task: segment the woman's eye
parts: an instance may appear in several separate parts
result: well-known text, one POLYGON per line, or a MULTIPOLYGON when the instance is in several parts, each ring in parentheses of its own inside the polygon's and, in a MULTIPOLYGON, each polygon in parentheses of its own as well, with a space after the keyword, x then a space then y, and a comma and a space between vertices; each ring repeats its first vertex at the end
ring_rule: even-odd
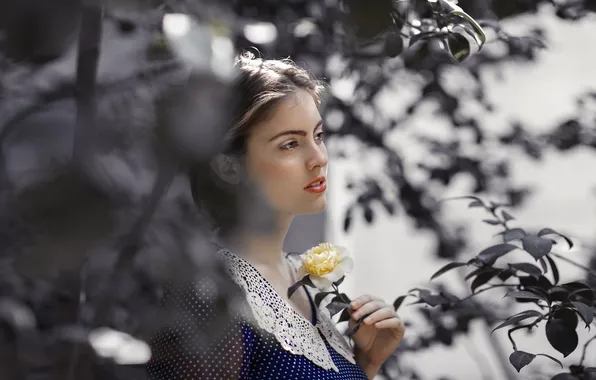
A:
POLYGON ((290 150, 295 148, 298 144, 296 141, 292 141, 292 142, 287 143, 281 146, 282 149, 286 150, 290 150))
POLYGON ((316 134, 316 139, 320 141, 323 141, 324 139, 324 132, 322 131, 316 134))

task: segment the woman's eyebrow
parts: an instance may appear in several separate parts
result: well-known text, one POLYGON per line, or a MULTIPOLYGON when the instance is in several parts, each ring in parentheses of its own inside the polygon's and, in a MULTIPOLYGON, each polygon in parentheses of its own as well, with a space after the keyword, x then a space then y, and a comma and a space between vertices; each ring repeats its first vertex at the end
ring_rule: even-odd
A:
MULTIPOLYGON (((307 132, 303 130, 288 130, 280 133, 274 136, 269 140, 270 142, 278 138, 279 137, 287 135, 295 135, 306 136, 307 132)), ((315 130, 320 127, 323 123, 323 120, 319 120, 315 126, 313 130, 315 130)))

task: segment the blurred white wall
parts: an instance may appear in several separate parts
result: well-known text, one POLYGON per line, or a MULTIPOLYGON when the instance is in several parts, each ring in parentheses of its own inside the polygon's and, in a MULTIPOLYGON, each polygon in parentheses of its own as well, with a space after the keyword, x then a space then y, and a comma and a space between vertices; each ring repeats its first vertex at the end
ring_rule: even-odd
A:
MULTIPOLYGON (((596 17, 592 16, 578 22, 567 22, 555 18, 549 8, 536 15, 510 20, 503 25, 510 33, 521 34, 536 24, 546 27, 549 49, 540 53, 537 64, 510 63, 501 72, 485 71, 482 75, 487 84, 488 97, 496 105, 496 113, 484 116, 484 124, 493 132, 510 128, 510 121, 520 120, 536 131, 546 131, 574 113, 576 96, 596 87, 596 17)), ((407 218, 399 215, 390 219, 381 208, 377 209, 375 223, 369 227, 358 212, 349 234, 343 232, 344 211, 352 196, 345 188, 346 179, 380 171, 379 159, 373 153, 331 161, 330 203, 327 213, 327 240, 347 246, 356 259, 355 269, 341 287, 353 297, 366 293, 381 295, 389 304, 399 295, 416 286, 425 286, 430 276, 444 263, 432 257, 434 242, 427 233, 416 230, 407 218)), ((589 254, 581 249, 581 241, 594 242, 596 229, 596 152, 579 150, 569 153, 546 152, 543 162, 533 162, 514 148, 500 154, 514 155, 512 175, 516 184, 530 185, 535 191, 521 209, 513 212, 523 226, 540 228, 548 226, 558 230, 571 232, 579 247, 571 252, 561 252, 579 262, 586 263, 589 254)), ((470 341, 457 340, 455 346, 446 349, 438 347, 405 359, 423 375, 423 379, 435 380, 443 375, 453 379, 484 379, 472 357, 482 353, 492 380, 506 379, 495 359, 493 345, 500 344, 507 355, 512 351, 504 329, 489 339, 483 326, 474 326, 475 333, 470 341)), ((474 246, 479 250, 491 244, 495 229, 479 223, 483 216, 481 210, 469 210, 466 203, 447 204, 446 215, 450 219, 468 223, 474 246)), ((407 132, 397 132, 392 140, 415 171, 414 163, 426 152, 411 138, 411 127, 407 132)), ((530 338, 521 331, 518 338, 519 349, 531 352, 544 352, 562 360, 561 355, 551 348, 541 332, 530 338)), ((416 131, 431 134, 435 137, 446 136, 450 129, 445 121, 424 115, 414 121, 416 131)), ((546 359, 538 358, 516 378, 528 379, 531 372, 539 369, 546 374, 555 374, 558 367, 546 359)), ((470 194, 472 187, 470 178, 460 177, 450 187, 445 197, 470 194)), ((415 95, 416 85, 410 85, 412 92, 401 90, 386 99, 388 105, 399 106, 400 100, 415 95)), ((560 263, 563 281, 581 275, 580 271, 565 263, 560 263)), ((444 277, 447 282, 465 292, 457 275, 450 273, 444 277)), ((596 365, 596 344, 588 354, 588 364, 596 365)), ((401 316, 407 319, 415 315, 402 306, 401 316)), ((568 358, 577 361, 579 353, 568 358)), ((469 113, 477 112, 471 105, 469 113)), ((479 251, 469 253, 470 257, 479 251)))

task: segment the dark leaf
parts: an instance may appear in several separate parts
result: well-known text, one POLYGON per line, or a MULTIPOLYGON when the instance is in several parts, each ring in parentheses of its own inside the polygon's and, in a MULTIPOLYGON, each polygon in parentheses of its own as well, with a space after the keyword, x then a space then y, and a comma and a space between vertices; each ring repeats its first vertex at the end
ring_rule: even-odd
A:
POLYGON ((350 315, 348 311, 348 308, 345 308, 342 312, 338 320, 338 322, 342 322, 349 321, 350 317, 350 315))
POLYGON ((471 288, 471 292, 474 293, 475 289, 485 284, 496 275, 495 274, 494 272, 487 272, 489 273, 484 273, 479 275, 472 281, 471 288))
POLYGON ((551 378, 551 380, 578 380, 577 378, 569 373, 560 373, 551 378))
POLYGON ((446 346, 451 346, 453 345, 454 337, 454 331, 447 328, 441 324, 437 324, 439 325, 435 326, 434 333, 434 339, 439 342, 445 345, 446 346))
POLYGON ((441 304, 448 303, 451 301, 447 298, 441 295, 436 294, 433 294, 419 298, 421 302, 417 302, 420 303, 425 303, 432 307, 434 307, 441 304))
POLYGON ((564 287, 571 290, 580 290, 591 291, 592 289, 588 284, 580 281, 573 281, 566 283, 560 285, 564 287))
POLYGON ((364 208, 364 217, 367 223, 372 223, 374 219, 374 214, 372 208, 371 209, 370 205, 365 205, 364 208))
POLYGON ((563 368, 563 364, 557 359, 549 355, 545 354, 536 354, 536 356, 543 356, 548 358, 555 362, 561 366, 561 368, 563 368))
POLYGON ((498 221, 496 220, 492 220, 487 219, 483 220, 483 222, 488 224, 491 225, 498 225, 502 224, 498 221))
POLYGON ((477 257, 479 260, 487 265, 493 265, 499 257, 503 256, 513 250, 518 248, 517 246, 510 244, 503 243, 505 244, 500 244, 492 246, 486 249, 479 253, 477 257))
POLYGON ((301 280, 303 284, 312 288, 316 288, 316 287, 308 275, 307 275, 301 280))
POLYGON ((550 289, 553 285, 551 283, 546 277, 541 275, 537 278, 532 276, 518 276, 520 285, 526 288, 529 287, 537 287, 543 289, 541 290, 546 290, 550 289))
POLYGON ((559 308, 553 312, 552 319, 558 319, 565 323, 571 328, 575 330, 578 324, 578 318, 576 312, 567 307, 559 308))
POLYGON ((570 292, 569 291, 569 290, 563 287, 559 286, 555 286, 550 289, 549 290, 549 298, 552 300, 557 301, 564 302, 568 301, 570 292))
POLYGON ((503 282, 510 278, 513 274, 513 272, 509 270, 503 270, 498 274, 498 278, 503 282))
POLYGON ((588 285, 582 282, 577 281, 566 283, 561 285, 570 291, 569 297, 582 297, 594 302, 594 290, 588 285))
POLYGON ((333 283, 337 286, 338 286, 344 281, 345 277, 346 276, 342 276, 342 277, 333 283))
POLYGON ((522 351, 517 350, 519 351, 514 351, 509 357, 510 362, 518 372, 524 367, 532 362, 532 361, 536 356, 536 355, 522 351))
POLYGON ((496 327, 491 331, 491 334, 495 331, 501 328, 514 324, 516 324, 525 319, 533 317, 542 317, 542 313, 539 312, 535 310, 526 310, 508 318, 502 323, 496 327))
POLYGON ((438 277, 448 271, 455 268, 467 265, 466 263, 457 262, 453 262, 446 265, 439 270, 434 274, 432 275, 430 280, 432 280, 438 277))
POLYGON ((442 291, 441 290, 440 295, 453 302, 459 302, 460 300, 460 298, 446 291, 442 291))
POLYGON ((551 240, 541 238, 541 237, 534 235, 526 235, 522 240, 523 249, 529 253, 537 260, 550 252, 553 244, 551 240))
POLYGON ((302 286, 302 283, 300 281, 296 283, 295 284, 288 288, 288 292, 287 295, 289 299, 297 289, 302 286))
POLYGON ((495 270, 494 268, 490 267, 486 268, 479 268, 475 269, 469 273, 465 276, 465 280, 467 280, 471 278, 480 274, 490 272, 494 272, 495 270))
POLYGON ((349 304, 339 301, 332 301, 326 306, 330 313, 332 317, 341 311, 349 307, 349 304))
POLYGON ((330 294, 335 293, 332 291, 328 292, 320 292, 315 295, 314 301, 317 308, 321 305, 320 304, 324 298, 330 294))
POLYGON ((348 231, 351 225, 352 219, 352 208, 350 207, 346 212, 346 214, 344 220, 344 225, 343 227, 345 232, 349 232, 348 231))
MULTIPOLYGON (((593 291, 590 289, 575 289, 577 290, 572 290, 569 294, 569 298, 578 299, 576 298, 581 298, 589 300, 590 302, 593 301, 594 295, 593 291)), ((566 287, 565 287, 565 289, 570 289, 566 287)))
POLYGON ((528 263, 512 263, 514 264, 509 264, 509 267, 522 271, 533 276, 538 277, 542 274, 541 269, 536 266, 532 264, 528 263))
POLYGON ((481 207, 485 207, 485 206, 482 202, 478 200, 475 200, 471 202, 468 207, 470 208, 481 207))
POLYGON ((492 207, 490 207, 494 210, 496 210, 501 207, 507 206, 511 206, 510 204, 494 202, 491 202, 492 207))
POLYGON ((397 311, 407 296, 408 295, 402 295, 404 296, 400 296, 394 301, 393 306, 395 311, 397 311))
POLYGON ((537 294, 527 291, 510 291, 504 296, 506 296, 523 299, 534 300, 538 300, 543 299, 545 298, 537 294))
POLYGON ((557 235, 565 239, 569 246, 569 248, 572 248, 573 247, 573 243, 571 239, 566 236, 555 231, 549 228, 545 228, 538 232, 538 236, 542 237, 542 236, 546 235, 553 234, 557 235))
MULTIPOLYGON (((542 287, 540 286, 526 286, 524 290, 537 294, 543 297, 543 299, 548 300, 549 298, 549 292, 542 287)), ((548 289, 552 288, 549 285, 548 289)))
POLYGON ((586 324, 586 327, 589 327, 590 323, 593 321, 594 317, 594 313, 591 307, 581 302, 572 301, 571 303, 574 305, 578 313, 582 319, 586 324))
POLYGON ((502 213, 504 220, 507 221, 515 219, 514 217, 507 212, 503 210, 502 213))
POLYGON ((548 267, 544 258, 545 257, 543 257, 538 260, 539 264, 540 263, 542 270, 545 274, 548 272, 548 267))
POLYGON ((558 284, 560 279, 559 274, 558 267, 551 257, 548 255, 545 256, 550 265, 553 276, 553 282, 555 285, 558 284))
POLYGON ((302 278, 302 279, 298 281, 288 289, 288 299, 292 296, 295 291, 303 285, 308 285, 314 287, 314 286, 308 275, 307 275, 302 278))
POLYGON ((572 353, 576 348, 578 344, 578 338, 576 330, 560 319, 551 319, 546 324, 546 335, 551 346, 561 353, 565 357, 572 353))
POLYGON ((527 234, 523 229, 519 228, 515 228, 502 232, 503 237, 503 241, 506 243, 513 240, 520 240, 524 238, 527 234))

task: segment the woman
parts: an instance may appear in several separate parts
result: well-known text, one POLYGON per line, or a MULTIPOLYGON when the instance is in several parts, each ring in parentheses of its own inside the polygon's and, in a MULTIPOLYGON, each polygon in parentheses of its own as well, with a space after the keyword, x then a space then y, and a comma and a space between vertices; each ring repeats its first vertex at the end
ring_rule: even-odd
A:
POLYGON ((246 53, 238 59, 240 101, 226 151, 213 159, 212 168, 227 188, 242 189, 250 205, 262 200, 272 216, 272 230, 264 231, 249 223, 243 227, 226 233, 220 242, 217 255, 226 265, 232 278, 242 289, 249 306, 246 313, 238 312, 226 326, 222 335, 205 350, 184 346, 184 342, 201 339, 199 324, 208 320, 213 311, 204 300, 213 296, 214 290, 207 282, 169 295, 173 303, 183 305, 189 316, 187 320, 152 342, 153 357, 147 368, 151 378, 161 380, 176 378, 198 379, 373 379, 382 364, 396 349, 404 334, 404 327, 390 306, 377 297, 366 295, 354 299, 351 305, 349 327, 353 328, 360 317, 370 314, 353 338, 353 350, 347 343, 324 310, 317 310, 308 289, 304 287, 287 299, 287 289, 296 282, 296 267, 287 259, 282 249, 283 242, 294 215, 317 213, 326 207, 326 181, 328 158, 323 136, 323 124, 319 110, 323 86, 289 60, 262 60, 246 53))

